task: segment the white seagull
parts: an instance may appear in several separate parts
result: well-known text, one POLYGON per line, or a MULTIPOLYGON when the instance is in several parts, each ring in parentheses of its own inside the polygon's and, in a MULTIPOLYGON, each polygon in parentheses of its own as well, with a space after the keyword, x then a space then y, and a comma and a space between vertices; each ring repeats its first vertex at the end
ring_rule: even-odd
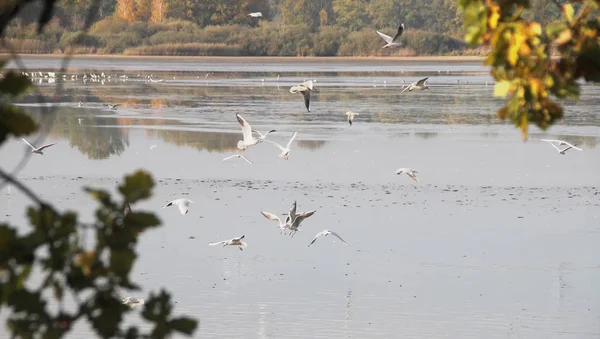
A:
POLYGON ((576 149, 574 150, 582 151, 583 150, 575 145, 574 145, 562 140, 557 140, 541 139, 539 140, 547 142, 549 143, 557 150, 559 154, 566 155, 566 152, 571 149, 576 149), (568 146, 562 150, 557 146, 564 146, 568 146))
POLYGON ((130 307, 131 308, 133 308, 139 305, 144 305, 145 302, 144 299, 140 299, 133 297, 127 297, 122 299, 122 303, 130 307))
POLYGON ((166 205, 162 207, 165 208, 174 205, 178 207, 181 214, 184 215, 188 213, 189 205, 189 204, 194 202, 188 199, 182 198, 181 199, 177 199, 170 202, 166 205))
POLYGON ((316 234, 316 235, 312 241, 308 246, 309 247, 321 236, 327 236, 331 234, 332 235, 336 237, 340 240, 347 246, 349 246, 349 244, 348 244, 335 232, 327 230, 324 230, 320 232, 316 234))
POLYGON ((55 145, 56 143, 47 144, 37 148, 32 145, 24 138, 22 138, 22 139, 26 144, 30 146, 32 150, 31 151, 32 153, 36 153, 42 155, 44 155, 43 151, 44 149, 49 147, 55 145))
POLYGON ((251 125, 247 123, 245 119, 239 114, 236 114, 236 117, 241 126, 243 135, 243 140, 238 141, 237 148, 242 151, 244 151, 250 146, 256 145, 260 140, 253 137, 251 125))
POLYGON ((241 240, 245 238, 245 234, 240 237, 231 239, 218 242, 215 242, 209 243, 209 246, 223 245, 223 247, 228 246, 238 246, 241 251, 246 247, 247 247, 247 243, 241 240))
POLYGON ((354 117, 359 115, 359 113, 356 113, 348 111, 348 112, 344 113, 347 115, 347 120, 350 126, 352 126, 354 117))
POLYGON ((78 103, 78 107, 83 107, 83 104, 80 100, 78 103))
MULTIPOLYGON (((294 202, 290 211, 290 215, 288 215, 289 219, 289 223, 285 228, 290 230, 290 236, 293 237, 298 230, 300 225, 303 220, 313 215, 316 211, 316 210, 301 213, 297 214, 295 213, 296 207, 296 202, 294 202)), ((288 223, 288 219, 286 219, 286 223, 288 223)))
POLYGON ((80 126, 81 125, 83 120, 82 118, 78 118, 78 122, 80 126))
POLYGON ((385 34, 378 31, 377 32, 381 38, 382 38, 388 43, 381 48, 398 47, 402 46, 402 43, 398 42, 404 30, 404 23, 402 23, 399 27, 397 32, 396 34, 393 38, 385 34))
POLYGON ((248 15, 254 18, 260 17, 264 16, 262 14, 262 12, 252 12, 254 13, 249 13, 248 15))
POLYGON ((283 231, 290 225, 292 220, 292 215, 294 219, 296 215, 296 202, 294 202, 291 207, 287 216, 285 220, 285 222, 282 222, 280 218, 274 214, 267 212, 261 211, 261 214, 267 218, 268 219, 273 221, 277 221, 279 224, 280 230, 283 231))
POLYGON ((118 104, 108 104, 108 108, 111 110, 117 110, 117 107, 120 105, 118 104))
POLYGON ((299 85, 295 86, 292 86, 289 91, 293 94, 300 92, 304 97, 305 106, 306 106, 308 112, 310 112, 310 93, 313 89, 314 87, 313 82, 312 80, 308 80, 299 85))
POLYGON ((284 157, 285 160, 288 160, 288 156, 291 151, 290 147, 297 135, 297 132, 294 132, 294 133, 288 142, 286 146, 287 147, 284 147, 277 143, 273 141, 266 139, 264 140, 271 143, 278 147, 278 148, 283 152, 279 154, 280 157, 284 157))
POLYGON ((416 170, 408 168, 401 168, 396 171, 397 176, 403 173, 405 173, 410 177, 417 182, 419 182, 416 173, 418 173, 416 170))
POLYGON ((424 84, 428 80, 428 76, 424 78, 419 80, 411 84, 405 88, 404 89, 402 92, 402 93, 408 90, 410 92, 413 90, 427 90, 430 88, 424 84))
POLYGON ((260 131, 254 130, 251 131, 259 135, 258 138, 258 139, 262 141, 266 139, 267 136, 271 133, 275 132, 277 131, 273 129, 268 131, 264 134, 263 135, 260 131))
POLYGON ((230 156, 223 159, 222 160, 223 162, 233 158, 241 158, 243 159, 250 164, 252 164, 254 163, 242 155, 238 153, 230 156))

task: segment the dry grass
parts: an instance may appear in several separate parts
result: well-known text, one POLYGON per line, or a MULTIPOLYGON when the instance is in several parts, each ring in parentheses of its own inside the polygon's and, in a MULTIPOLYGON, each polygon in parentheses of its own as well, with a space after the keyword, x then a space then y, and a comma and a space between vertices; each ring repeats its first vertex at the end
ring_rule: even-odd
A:
POLYGON ((238 45, 215 44, 209 43, 193 43, 175 44, 163 44, 151 46, 140 46, 126 49, 123 54, 126 55, 153 56, 238 56, 242 54, 242 48, 238 45))

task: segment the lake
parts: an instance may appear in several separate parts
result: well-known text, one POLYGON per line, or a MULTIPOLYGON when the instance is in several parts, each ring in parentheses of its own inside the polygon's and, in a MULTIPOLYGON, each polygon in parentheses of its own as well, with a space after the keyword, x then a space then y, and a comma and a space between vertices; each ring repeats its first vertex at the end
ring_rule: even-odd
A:
MULTIPOLYGON (((598 338, 600 334, 600 152, 597 146, 600 133, 600 87, 585 84, 579 101, 563 101, 565 118, 546 132, 532 126, 527 143, 514 126, 495 117, 504 100, 493 97, 493 79, 479 61, 454 62, 280 58, 185 58, 82 58, 73 60, 62 78, 60 58, 27 57, 22 60, 28 72, 43 72, 33 79, 37 87, 17 102, 45 126, 44 133, 27 138, 31 143, 57 142, 42 155, 33 154, 17 176, 43 198, 52 201, 62 210, 76 210, 84 221, 92 221, 96 204, 81 190, 85 185, 114 191, 123 175, 141 168, 152 172, 157 184, 152 198, 131 208, 154 211, 164 226, 143 235, 138 246, 139 258, 131 277, 143 286, 143 291, 123 295, 141 297, 165 287, 173 293, 176 314, 186 314, 200 320, 195 338, 385 338, 401 336, 405 338, 598 338), (299 132, 288 160, 278 157, 279 149, 265 141, 243 152, 253 166, 240 159, 220 160, 234 154, 242 133, 235 115, 240 113, 257 131, 277 130, 267 138, 285 145, 293 132, 299 132), (316 210, 293 238, 281 234, 276 223, 260 215, 263 210, 282 216, 296 200, 300 211, 316 210), (308 113, 300 94, 290 94, 289 87, 308 79, 316 80, 308 113), (566 140, 584 149, 562 155, 540 138, 566 140), (176 208, 161 208, 169 200, 185 197, 194 201, 187 215, 180 215, 176 208), (248 248, 208 246, 209 242, 233 238, 245 234, 248 248), (429 77, 429 91, 401 92, 404 87, 422 77, 429 77), (351 246, 346 247, 333 236, 321 237, 309 248, 312 237, 325 228, 335 231, 351 246), (418 170, 419 183, 394 171, 405 166, 418 170), (351 127, 346 120, 345 111, 359 112, 351 127), (109 110, 107 104, 120 104, 116 111, 109 110), (56 70, 56 79, 43 77, 56 70)), ((30 202, 12 186, 0 190, 1 219, 26 231, 25 208, 30 202)), ((20 139, 11 139, 0 148, 3 170, 14 170, 29 149, 20 139)), ((91 329, 79 325, 69 337, 90 338, 91 329)), ((136 311, 126 321, 141 322, 136 311)))

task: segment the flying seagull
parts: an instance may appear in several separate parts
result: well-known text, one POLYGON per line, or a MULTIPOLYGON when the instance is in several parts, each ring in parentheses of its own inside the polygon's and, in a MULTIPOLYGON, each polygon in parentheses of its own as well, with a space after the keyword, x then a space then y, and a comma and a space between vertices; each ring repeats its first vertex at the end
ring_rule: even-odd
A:
POLYGON ((291 209, 290 210, 290 214, 288 215, 289 219, 286 219, 286 229, 287 229, 291 230, 290 235, 292 238, 298 230, 300 225, 303 220, 313 215, 316 211, 316 210, 301 213, 297 214, 295 213, 296 209, 296 202, 294 202, 291 209), (288 223, 289 220, 289 225, 288 223))
POLYGON ((399 42, 400 38, 403 33, 404 29, 404 23, 402 23, 399 27, 397 32, 395 36, 393 38, 385 34, 378 31, 377 32, 381 38, 382 38, 388 43, 381 48, 398 47, 403 46, 401 45, 403 44, 399 42))
POLYGON ((289 91, 293 94, 300 92, 304 97, 305 106, 306 106, 308 112, 310 112, 310 93, 313 89, 314 88, 312 80, 308 80, 299 85, 295 86, 292 86, 289 91))
POLYGON ((78 103, 78 107, 83 107, 83 104, 80 100, 78 103))
POLYGON ((118 104, 108 104, 108 108, 111 110, 117 110, 117 107, 120 105, 118 104))
POLYGON ((139 305, 144 305, 145 302, 144 299, 140 299, 133 297, 127 297, 122 299, 122 303, 130 307, 131 308, 133 308, 139 305))
POLYGON ((236 114, 236 117, 241 126, 243 135, 243 140, 238 141, 237 148, 242 151, 244 151, 250 146, 256 145, 260 140, 253 137, 252 134, 252 128, 240 114, 236 114))
POLYGON ((360 114, 358 113, 354 113, 349 111, 345 113, 347 116, 347 120, 350 126, 352 126, 354 117, 360 114))
POLYGON ((247 247, 247 243, 241 240, 245 238, 245 234, 240 237, 231 239, 218 242, 215 242, 209 243, 209 246, 222 245, 224 246, 222 247, 229 246, 238 246, 241 251, 246 247, 247 247))
POLYGON ((571 149, 576 149, 574 150, 582 151, 583 150, 575 145, 574 145, 562 140, 557 140, 541 139, 539 140, 547 142, 549 143, 557 150, 559 154, 566 155, 566 152, 571 149), (562 150, 557 146, 564 146, 568 146, 562 150))
POLYGON ((258 138, 260 141, 265 140, 267 136, 271 133, 275 132, 277 131, 273 129, 268 131, 264 134, 263 135, 260 131, 254 130, 251 131, 259 135, 258 138))
POLYGON ((294 202, 291 207, 287 216, 285 220, 285 222, 282 222, 280 218, 274 214, 267 212, 261 211, 261 214, 267 218, 268 219, 273 221, 277 221, 279 224, 280 230, 283 231, 291 224, 292 218, 295 218, 296 214, 296 202, 294 202))
POLYGON ((166 205, 162 207, 165 208, 174 205, 178 207, 181 214, 184 215, 188 213, 189 204, 194 202, 188 199, 182 198, 181 199, 177 199, 170 202, 166 205))
POLYGON ((424 78, 419 80, 411 84, 402 91, 402 93, 408 90, 410 92, 414 90, 427 90, 430 88, 424 84, 428 80, 428 76, 424 78))
POLYGON ((226 161, 233 158, 241 158, 243 159, 250 164, 252 164, 254 163, 242 155, 238 153, 230 156, 223 159, 222 160, 222 161, 226 161))
POLYGON ((312 241, 308 246, 309 247, 321 236, 327 236, 331 234, 332 235, 336 237, 340 240, 347 246, 350 246, 335 232, 327 230, 324 230, 320 232, 316 234, 316 235, 312 241))
POLYGON ((405 173, 410 177, 417 182, 419 182, 416 173, 418 173, 416 170, 408 168, 401 168, 396 171, 397 176, 403 173, 405 173))
POLYGON ((262 14, 262 12, 252 12, 254 13, 249 13, 248 15, 254 18, 260 17, 264 16, 262 14))
POLYGON ((43 151, 44 149, 49 147, 55 145, 56 143, 47 144, 37 148, 32 145, 24 138, 22 138, 22 139, 26 144, 30 146, 32 150, 31 151, 32 153, 36 153, 42 155, 44 155, 43 151))
POLYGON ((285 160, 288 160, 289 153, 291 152, 290 146, 296 137, 298 132, 294 132, 294 133, 288 142, 286 146, 287 147, 284 147, 277 143, 273 141, 265 139, 265 141, 269 142, 273 144, 279 148, 279 149, 283 152, 279 154, 280 157, 284 157, 285 160))

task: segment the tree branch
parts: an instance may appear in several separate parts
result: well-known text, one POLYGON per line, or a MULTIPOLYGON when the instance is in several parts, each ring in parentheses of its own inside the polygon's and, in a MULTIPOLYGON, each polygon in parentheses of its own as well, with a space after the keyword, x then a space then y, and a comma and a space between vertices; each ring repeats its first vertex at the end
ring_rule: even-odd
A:
POLYGON ((31 190, 9 174, 0 169, 0 177, 4 179, 7 183, 13 184, 15 186, 27 196, 37 204, 41 207, 45 207, 50 206, 40 198, 31 190))

